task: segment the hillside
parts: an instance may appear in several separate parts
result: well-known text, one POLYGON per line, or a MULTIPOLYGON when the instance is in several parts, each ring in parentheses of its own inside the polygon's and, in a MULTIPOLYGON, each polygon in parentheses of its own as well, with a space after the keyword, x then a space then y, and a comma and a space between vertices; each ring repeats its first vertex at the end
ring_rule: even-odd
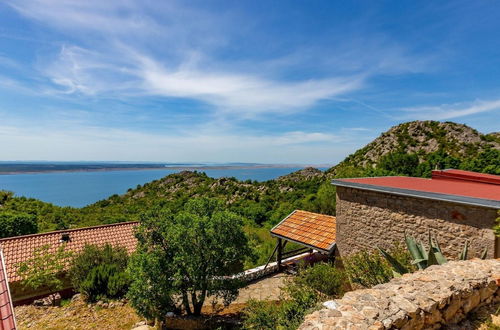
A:
POLYGON ((500 174, 500 133, 484 135, 465 125, 447 122, 425 121, 414 121, 395 126, 367 145, 325 172, 312 168, 307 168, 276 179, 264 182, 250 181, 240 181, 234 178, 210 178, 205 173, 184 171, 129 189, 124 195, 115 195, 80 209, 59 207, 38 200, 14 197, 8 193, 0 191, 0 221, 10 221, 10 226, 23 219, 27 233, 128 221, 139 221, 141 214, 154 207, 167 207, 175 212, 181 209, 187 200, 197 197, 217 198, 223 200, 229 209, 239 214, 246 219, 248 228, 257 242, 267 240, 267 230, 294 209, 300 209, 328 214, 335 214, 335 189, 328 181, 334 177, 346 177, 388 175, 428 176, 433 168, 455 168, 500 174), (36 226, 30 226, 30 222, 36 221, 36 226))
POLYGON ((397 125, 382 134, 370 143, 349 156, 343 161, 327 171, 328 177, 342 177, 347 176, 400 174, 415 176, 429 176, 432 169, 439 168, 458 168, 495 174, 500 174, 500 132, 483 134, 468 126, 451 122, 423 121, 414 121, 397 125))

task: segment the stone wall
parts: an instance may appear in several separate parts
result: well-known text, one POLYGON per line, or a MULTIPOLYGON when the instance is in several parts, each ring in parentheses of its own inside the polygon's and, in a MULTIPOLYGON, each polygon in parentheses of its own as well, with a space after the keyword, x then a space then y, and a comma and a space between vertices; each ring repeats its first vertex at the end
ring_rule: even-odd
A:
POLYGON ((403 275, 401 278, 396 278, 385 284, 378 285, 370 289, 359 290, 346 293, 343 298, 323 303, 327 308, 315 312, 307 316, 300 330, 353 329, 436 329, 446 324, 454 324, 465 318, 466 314, 483 305, 500 302, 500 259, 481 260, 476 259, 466 261, 453 261, 441 266, 432 266, 425 270, 403 275))
POLYGON ((426 242, 429 229, 438 240, 444 253, 450 257, 456 258, 463 248, 465 240, 469 240, 471 244, 469 251, 469 256, 479 256, 484 249, 488 247, 488 257, 498 257, 498 248, 493 230, 497 210, 493 209, 465 205, 441 201, 416 198, 343 187, 337 187, 337 234, 336 241, 338 250, 341 256, 353 253, 361 250, 372 249, 378 246, 387 248, 395 241, 403 242, 405 232, 426 242))

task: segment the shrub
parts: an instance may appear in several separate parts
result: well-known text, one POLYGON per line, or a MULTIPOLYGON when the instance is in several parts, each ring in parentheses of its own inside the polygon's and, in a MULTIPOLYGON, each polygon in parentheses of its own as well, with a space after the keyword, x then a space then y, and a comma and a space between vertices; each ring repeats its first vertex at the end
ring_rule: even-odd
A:
POLYGON ((346 277, 343 271, 325 263, 320 263, 308 268, 302 268, 297 276, 288 281, 283 290, 285 298, 278 303, 257 301, 250 301, 244 312, 244 319, 243 326, 247 329, 296 329, 303 321, 304 316, 317 306, 319 302, 331 297, 341 296, 344 291, 344 286, 346 283, 346 277))
POLYGON ((124 247, 114 247, 107 245, 101 247, 94 245, 87 245, 79 255, 75 257, 69 272, 70 278, 74 288, 79 292, 84 293, 91 302, 103 298, 117 298, 122 296, 126 293, 129 282, 126 272, 129 257, 124 247))
POLYGON ((249 300, 244 312, 245 316, 243 324, 243 329, 271 329, 276 328, 276 326, 279 322, 280 311, 280 306, 272 302, 265 301, 249 300))
MULTIPOLYGON (((386 283, 393 278, 393 273, 391 265, 386 260, 376 249, 371 251, 362 251, 342 259, 343 264, 347 275, 353 285, 359 285, 363 287, 368 288, 378 284, 386 283)), ((399 245, 394 245, 389 251, 398 261, 412 271, 415 271, 415 266, 411 264, 411 257, 407 251, 399 245)))
POLYGON ((81 292, 85 294, 89 301, 95 301, 104 298, 115 298, 123 296, 127 290, 129 282, 128 278, 125 272, 119 270, 117 266, 113 264, 109 265, 103 264, 92 269, 80 286, 81 292))
POLYGON ((347 281, 347 277, 344 271, 329 264, 325 263, 318 263, 311 267, 307 268, 300 272, 296 279, 294 281, 298 284, 309 287, 328 297, 333 297, 342 296, 345 291, 345 286, 347 281))
MULTIPOLYGON (((35 216, 30 214, 19 212, 4 211, 0 213, 0 238, 23 235, 32 234, 37 233, 38 229, 37 221, 35 216)), ((1 195, 0 198, 4 198, 1 195)))

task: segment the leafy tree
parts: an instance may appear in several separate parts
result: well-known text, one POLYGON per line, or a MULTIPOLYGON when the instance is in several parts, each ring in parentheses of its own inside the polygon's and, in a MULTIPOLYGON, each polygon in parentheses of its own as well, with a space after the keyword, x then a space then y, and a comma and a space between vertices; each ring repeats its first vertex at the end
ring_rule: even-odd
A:
POLYGON ((144 216, 138 229, 137 236, 139 244, 138 251, 131 264, 130 273, 134 278, 128 295, 134 308, 142 315, 149 318, 155 317, 161 319, 170 308, 179 308, 173 298, 175 294, 180 297, 182 306, 189 315, 200 315, 203 304, 207 296, 221 297, 226 305, 236 298, 241 282, 235 278, 230 276, 242 270, 242 266, 246 256, 251 254, 247 238, 243 230, 243 221, 239 216, 224 209, 224 205, 218 200, 205 198, 190 200, 182 211, 174 215, 169 209, 156 209, 144 216))
POLYGON ((38 231, 38 227, 36 217, 27 213, 7 211, 2 211, 4 212, 0 212, 0 238, 30 234, 36 233, 38 231))
POLYGON ((402 152, 394 152, 386 155, 381 158, 378 164, 379 168, 387 171, 393 174, 406 175, 410 176, 414 174, 419 163, 419 157, 415 154, 409 154, 402 152))
POLYGON ((336 187, 329 182, 325 182, 327 183, 322 184, 318 190, 316 204, 317 202, 317 212, 331 215, 335 215, 336 205, 336 187))
POLYGON ((0 190, 0 205, 2 205, 6 203, 9 199, 13 198, 14 195, 13 192, 10 191, 0 190))
POLYGON ((22 279, 22 284, 35 290, 44 287, 53 292, 63 289, 63 272, 67 263, 72 258, 72 253, 68 251, 65 251, 65 245, 61 245, 55 252, 50 251, 50 245, 46 245, 34 250, 34 256, 30 259, 20 264, 18 268, 18 274, 22 279))

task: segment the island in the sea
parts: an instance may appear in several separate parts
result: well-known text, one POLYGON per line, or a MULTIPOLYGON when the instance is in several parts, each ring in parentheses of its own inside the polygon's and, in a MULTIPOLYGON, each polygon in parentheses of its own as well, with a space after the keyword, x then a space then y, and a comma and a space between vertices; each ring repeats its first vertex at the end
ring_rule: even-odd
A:
MULTIPOLYGON (((23 162, 0 162, 0 174, 16 174, 37 173, 60 172, 98 171, 136 170, 160 169, 181 170, 196 170, 200 171, 208 169, 242 169, 265 168, 285 168, 306 167, 312 165, 306 164, 269 164, 247 163, 162 163, 140 162, 42 162, 38 161, 28 162, 23 162)), ((329 165, 319 165, 315 164, 314 167, 329 167, 329 165)))

